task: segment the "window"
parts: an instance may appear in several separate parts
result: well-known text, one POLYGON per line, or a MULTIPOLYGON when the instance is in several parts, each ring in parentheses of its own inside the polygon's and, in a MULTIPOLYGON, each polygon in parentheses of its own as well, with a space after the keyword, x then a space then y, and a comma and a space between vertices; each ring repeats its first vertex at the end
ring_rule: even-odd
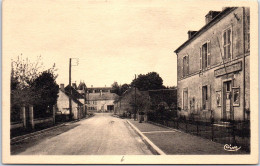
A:
POLYGON ((208 85, 202 87, 202 108, 205 109, 210 109, 210 85, 206 86, 208 85))
POLYGON ((187 76, 189 73, 189 56, 184 56, 183 59, 183 68, 182 66, 183 70, 183 77, 187 76))
POLYGON ((205 44, 204 43, 200 49, 200 67, 201 71, 203 68, 203 70, 208 68, 210 65, 210 48, 209 50, 210 46, 210 41, 207 41, 205 44))
POLYGON ((188 111, 188 90, 186 87, 183 91, 183 110, 188 111))
POLYGON ((232 55, 232 42, 231 44, 232 38, 232 33, 231 28, 227 28, 229 29, 224 30, 223 35, 223 43, 224 59, 226 60, 230 60, 232 55))

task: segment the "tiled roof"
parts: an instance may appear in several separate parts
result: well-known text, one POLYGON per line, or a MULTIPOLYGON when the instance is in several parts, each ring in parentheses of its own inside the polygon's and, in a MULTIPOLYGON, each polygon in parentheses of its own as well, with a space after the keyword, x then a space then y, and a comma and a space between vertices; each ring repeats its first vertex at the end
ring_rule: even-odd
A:
POLYGON ((190 38, 180 46, 173 52, 177 53, 181 51, 180 50, 190 43, 193 40, 203 33, 205 32, 203 31, 205 31, 212 26, 218 21, 222 19, 222 17, 223 17, 228 14, 232 11, 236 9, 238 7, 229 7, 225 9, 219 14, 208 23, 205 25, 199 30, 190 38))
POLYGON ((65 87, 65 92, 70 94, 70 90, 72 90, 72 97, 78 99, 84 99, 84 95, 83 97, 77 90, 72 87, 70 87, 69 85, 65 87))
POLYGON ((83 103, 82 103, 77 99, 74 97, 73 97, 67 92, 60 89, 60 91, 64 93, 76 103, 80 105, 83 105, 83 103))
POLYGON ((118 96, 117 94, 113 93, 102 93, 102 95, 99 93, 90 93, 86 95, 87 100, 92 100, 90 101, 97 100, 115 100, 118 96))

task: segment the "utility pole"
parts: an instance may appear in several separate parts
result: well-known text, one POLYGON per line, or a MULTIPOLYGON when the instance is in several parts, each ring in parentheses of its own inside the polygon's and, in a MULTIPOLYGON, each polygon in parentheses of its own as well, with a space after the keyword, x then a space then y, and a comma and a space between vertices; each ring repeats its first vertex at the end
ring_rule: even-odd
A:
POLYGON ((77 58, 70 58, 69 61, 69 96, 70 94, 69 101, 69 110, 70 112, 69 119, 72 120, 72 101, 71 96, 72 98, 72 93, 71 78, 71 67, 74 66, 78 66, 79 62, 79 59, 77 58), (75 62, 73 66, 72 64, 72 59, 76 59, 77 60, 75 65, 75 62))
POLYGON ((70 115, 69 113, 69 119, 72 120, 72 102, 71 98, 72 94, 71 83, 71 57, 69 60, 69 91, 70 95, 69 100, 69 111, 70 115))
POLYGON ((134 120, 136 120, 136 112, 137 114, 136 105, 136 73, 135 75, 135 86, 134 84, 135 88, 135 103, 134 112, 135 110, 134 115, 134 120))

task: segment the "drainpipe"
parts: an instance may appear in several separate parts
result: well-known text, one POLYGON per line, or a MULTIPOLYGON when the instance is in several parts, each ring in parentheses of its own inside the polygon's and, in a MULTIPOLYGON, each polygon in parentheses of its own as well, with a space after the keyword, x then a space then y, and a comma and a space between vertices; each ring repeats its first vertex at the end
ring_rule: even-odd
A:
POLYGON ((243 7, 242 6, 243 10, 243 23, 242 21, 243 27, 243 119, 245 122, 245 103, 246 105, 245 96, 245 80, 246 82, 245 73, 245 52, 246 54, 245 47, 245 8, 243 7))

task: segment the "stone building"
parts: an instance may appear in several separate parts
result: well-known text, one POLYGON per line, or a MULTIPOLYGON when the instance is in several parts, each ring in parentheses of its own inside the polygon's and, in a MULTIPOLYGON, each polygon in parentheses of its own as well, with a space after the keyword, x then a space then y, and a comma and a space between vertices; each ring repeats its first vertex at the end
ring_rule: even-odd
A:
MULTIPOLYGON (((115 102, 115 114, 121 115, 125 114, 130 113, 133 115, 135 111, 134 108, 135 97, 136 97, 136 101, 138 106, 138 103, 148 101, 150 100, 148 91, 139 91, 137 87, 136 89, 131 87, 128 89, 119 97, 117 99, 115 102)), ((144 110, 138 110, 138 107, 136 111, 138 114, 138 111, 146 111, 144 110)))
POLYGON ((112 88, 110 87, 95 87, 91 86, 90 88, 87 88, 86 98, 87 108, 88 110, 93 111, 110 112, 114 111, 114 102, 118 95, 114 93, 111 93, 112 88))
POLYGON ((69 109, 69 101, 71 98, 71 104, 73 119, 80 119, 86 116, 86 113, 84 107, 84 98, 73 88, 68 86, 65 88, 64 89, 64 84, 61 84, 60 87, 58 95, 59 96, 57 100, 57 110, 56 114, 59 115, 66 115, 68 120, 70 112, 69 109), (70 89, 72 90, 72 94, 70 94, 70 89))
POLYGON ((206 16, 206 23, 199 31, 188 31, 188 40, 181 45, 174 51, 177 55, 177 71, 178 89, 177 91, 178 105, 181 115, 188 116, 192 114, 196 114, 201 118, 207 118, 214 117, 215 120, 227 121, 232 120, 249 120, 250 110, 250 38, 250 9, 243 7, 232 7, 230 8, 225 8, 221 11, 210 11, 206 16))

